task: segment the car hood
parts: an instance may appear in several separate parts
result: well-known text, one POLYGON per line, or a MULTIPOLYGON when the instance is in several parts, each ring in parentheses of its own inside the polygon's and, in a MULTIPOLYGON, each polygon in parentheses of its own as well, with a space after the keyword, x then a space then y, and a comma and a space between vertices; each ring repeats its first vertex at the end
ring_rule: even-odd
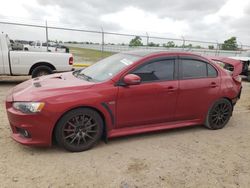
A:
POLYGON ((12 95, 12 100, 15 101, 37 101, 41 100, 45 98, 52 97, 58 95, 62 95, 72 93, 75 91, 81 91, 88 88, 92 87, 94 84, 93 82, 89 82, 75 77, 72 73, 73 72, 70 72, 66 73, 62 73, 49 75, 36 78, 26 81, 20 84, 13 88, 11 93, 12 95))

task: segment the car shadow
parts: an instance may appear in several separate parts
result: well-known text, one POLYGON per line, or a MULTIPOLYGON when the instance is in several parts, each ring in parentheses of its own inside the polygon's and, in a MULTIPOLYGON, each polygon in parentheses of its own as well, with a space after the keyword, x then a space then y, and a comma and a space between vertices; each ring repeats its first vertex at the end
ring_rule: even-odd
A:
MULTIPOLYGON (((164 130, 152 132, 138 134, 125 136, 114 138, 108 140, 107 144, 103 143, 105 142, 100 142, 93 148, 88 151, 85 152, 90 152, 90 150, 94 152, 98 151, 100 148, 100 152, 102 150, 101 148, 106 146, 106 145, 110 146, 124 143, 128 142, 132 142, 142 140, 148 140, 166 136, 177 136, 185 134, 190 134, 192 137, 191 133, 195 133, 204 131, 208 131, 205 127, 201 126, 191 126, 189 127, 185 127, 166 130, 164 130)), ((28 146, 20 145, 17 143, 19 145, 19 149, 23 151, 25 153, 32 155, 39 155, 43 154, 47 155, 59 154, 72 153, 67 151, 60 147, 55 143, 50 147, 46 147, 28 146)), ((105 148, 102 149, 105 150, 105 148)))
POLYGON ((15 85, 21 83, 31 78, 30 76, 0 76, 0 84, 3 85, 1 84, 12 85, 12 84, 15 85))

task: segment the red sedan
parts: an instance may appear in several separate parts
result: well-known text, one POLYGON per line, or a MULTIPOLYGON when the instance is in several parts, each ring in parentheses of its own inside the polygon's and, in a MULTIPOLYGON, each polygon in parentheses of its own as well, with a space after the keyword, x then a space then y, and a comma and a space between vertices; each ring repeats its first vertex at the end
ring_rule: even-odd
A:
POLYGON ((36 78, 22 83, 12 89, 6 98, 6 106, 8 117, 12 131, 12 138, 18 142, 26 145, 47 146, 51 145, 54 138, 60 146, 70 151, 83 151, 92 147, 102 138, 106 139, 114 137, 195 125, 204 125, 210 129, 221 129, 226 125, 232 115, 233 108, 241 93, 241 81, 239 77, 240 70, 242 65, 239 61, 225 58, 207 58, 190 53, 172 52, 135 51, 116 54, 100 61, 85 69, 67 73, 57 74, 36 78), (226 70, 216 63, 232 66, 230 70, 226 70))

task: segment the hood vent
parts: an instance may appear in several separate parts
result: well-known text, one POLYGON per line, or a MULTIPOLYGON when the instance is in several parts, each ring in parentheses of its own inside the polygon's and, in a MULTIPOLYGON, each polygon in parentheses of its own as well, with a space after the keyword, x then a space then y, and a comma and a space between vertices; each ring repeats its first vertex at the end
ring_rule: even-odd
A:
POLYGON ((41 86, 40 82, 37 82, 33 83, 34 87, 41 87, 41 86))

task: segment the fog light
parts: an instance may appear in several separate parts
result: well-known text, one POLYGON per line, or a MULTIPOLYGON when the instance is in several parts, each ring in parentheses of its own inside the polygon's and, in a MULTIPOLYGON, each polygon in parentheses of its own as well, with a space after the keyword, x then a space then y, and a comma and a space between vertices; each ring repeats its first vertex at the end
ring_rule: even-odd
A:
POLYGON ((26 130, 21 128, 16 127, 17 132, 21 135, 26 138, 30 138, 31 137, 30 133, 26 130))
POLYGON ((23 133, 24 137, 28 137, 29 135, 28 131, 26 130, 25 129, 23 133))

